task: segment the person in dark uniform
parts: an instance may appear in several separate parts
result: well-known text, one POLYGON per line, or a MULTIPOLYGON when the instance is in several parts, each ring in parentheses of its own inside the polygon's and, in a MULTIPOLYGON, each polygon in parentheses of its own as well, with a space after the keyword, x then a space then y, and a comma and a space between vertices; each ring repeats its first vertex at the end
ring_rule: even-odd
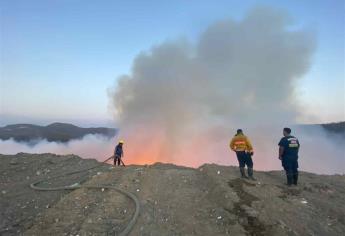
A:
POLYGON ((124 143, 121 139, 118 144, 116 146, 114 152, 114 163, 115 167, 117 162, 118 166, 120 166, 121 162, 121 158, 124 156, 123 149, 123 143, 124 143))
POLYGON ((289 128, 285 128, 284 127, 283 132, 284 137, 280 139, 279 146, 279 158, 282 162, 282 165, 286 173, 287 179, 287 185, 291 187, 292 184, 297 185, 298 179, 298 154, 300 146, 299 141, 297 138, 291 135, 291 129, 289 128))

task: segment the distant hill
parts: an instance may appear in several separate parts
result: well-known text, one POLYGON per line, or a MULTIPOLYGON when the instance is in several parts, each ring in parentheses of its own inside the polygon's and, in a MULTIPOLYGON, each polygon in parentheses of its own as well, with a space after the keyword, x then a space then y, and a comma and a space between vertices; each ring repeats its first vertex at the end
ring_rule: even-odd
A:
POLYGON ((100 127, 96 128, 82 128, 71 124, 63 123, 55 123, 45 126, 34 125, 30 124, 20 124, 8 125, 4 127, 0 127, 0 140, 7 140, 11 138, 18 142, 35 142, 35 140, 45 139, 50 142, 67 142, 74 139, 80 139, 89 134, 97 134, 105 136, 110 138, 116 135, 117 130, 116 129, 100 127))
MULTIPOLYGON (((13 139, 18 142, 27 142, 33 144, 38 140, 45 139, 50 142, 67 142, 74 139, 80 139, 89 134, 98 134, 110 138, 116 135, 117 129, 101 127, 93 128, 82 128, 71 124, 65 123, 53 123, 46 126, 42 126, 30 124, 18 124, 8 125, 0 128, 0 140, 4 140, 13 139)), ((345 122, 340 122, 336 123, 321 124, 303 125, 298 125, 306 130, 314 131, 314 127, 321 127, 329 134, 336 134, 345 138, 345 122)))
POLYGON ((334 133, 340 134, 344 136, 345 136, 345 120, 344 122, 332 123, 325 124, 321 124, 322 127, 327 131, 334 133))
POLYGON ((336 135, 340 137, 345 138, 345 122, 335 122, 335 123, 317 124, 309 124, 297 125, 307 131, 311 131, 309 132, 315 131, 316 126, 317 127, 322 127, 324 131, 325 130, 328 135, 336 135))

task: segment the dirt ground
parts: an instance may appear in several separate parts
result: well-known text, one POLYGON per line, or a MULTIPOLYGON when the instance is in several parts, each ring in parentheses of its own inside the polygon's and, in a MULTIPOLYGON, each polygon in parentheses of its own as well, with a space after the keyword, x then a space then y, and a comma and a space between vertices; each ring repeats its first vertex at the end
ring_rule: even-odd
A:
POLYGON ((289 188, 284 185, 286 179, 282 171, 255 172, 257 182, 239 179, 238 168, 207 164, 195 169, 160 163, 148 166, 113 167, 105 164, 86 172, 73 175, 67 175, 57 178, 51 177, 81 169, 85 169, 97 165, 96 160, 85 160, 73 155, 61 156, 50 154, 26 154, 22 153, 12 156, 0 155, 1 168, 0 173, 0 235, 117 235, 128 224, 134 212, 135 206, 132 201, 116 191, 108 189, 80 189, 43 192, 32 190, 28 185, 38 180, 50 178, 42 186, 59 186, 73 184, 82 180, 82 185, 112 185, 135 194, 140 201, 140 215, 130 234, 134 236, 140 235, 277 235, 345 235, 345 175, 324 176, 301 172, 300 183, 298 187, 289 188))

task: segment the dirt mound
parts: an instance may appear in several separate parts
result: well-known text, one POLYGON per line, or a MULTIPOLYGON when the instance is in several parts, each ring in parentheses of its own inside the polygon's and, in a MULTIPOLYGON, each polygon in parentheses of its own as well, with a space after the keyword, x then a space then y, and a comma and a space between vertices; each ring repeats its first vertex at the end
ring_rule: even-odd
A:
POLYGON ((323 176, 306 173, 301 173, 299 187, 289 188, 284 186, 285 178, 283 172, 255 172, 258 181, 246 181, 239 178, 238 168, 206 164, 197 169, 159 163, 149 166, 112 167, 103 163, 95 169, 73 175, 68 175, 57 178, 51 177, 81 169, 87 169, 98 163, 93 160, 85 160, 73 155, 65 156, 58 156, 50 154, 20 154, 12 156, 0 155, 1 166, 0 235, 13 235, 18 234, 31 235, 117 235, 131 221, 135 208, 134 203, 123 195, 111 189, 102 188, 96 189, 81 188, 73 191, 69 190, 41 192, 30 189, 29 184, 38 180, 47 179, 40 185, 48 187, 68 185, 82 181, 82 185, 105 185, 116 186, 137 196, 140 201, 140 216, 129 235, 333 235, 342 235, 345 230, 345 175, 323 176))

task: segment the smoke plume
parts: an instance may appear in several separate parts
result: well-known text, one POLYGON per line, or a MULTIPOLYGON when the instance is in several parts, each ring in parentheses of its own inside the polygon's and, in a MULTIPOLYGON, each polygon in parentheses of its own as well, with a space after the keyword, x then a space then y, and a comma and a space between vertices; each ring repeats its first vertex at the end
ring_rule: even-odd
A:
MULTIPOLYGON (((258 127, 273 127, 293 123, 300 114, 300 108, 296 98, 296 81, 308 71, 314 47, 314 37, 306 30, 292 30, 288 15, 266 8, 256 8, 240 21, 226 20, 218 22, 208 27, 194 44, 183 40, 170 41, 154 47, 150 51, 141 53, 134 60, 131 73, 120 78, 116 89, 112 91, 112 99, 117 120, 121 130, 121 135, 127 142, 129 158, 137 163, 143 163, 161 161, 194 166, 206 162, 216 162, 222 164, 228 164, 226 156, 229 156, 228 143, 236 128, 240 127, 254 134, 262 133, 261 138, 265 139, 264 133, 258 127)), ((282 134, 279 130, 277 137, 282 134)))
MULTIPOLYGON (((166 42, 138 55, 133 62, 131 73, 120 77, 116 86, 110 92, 116 119, 126 143, 128 158, 134 163, 149 163, 160 161, 195 166, 207 162, 215 162, 221 164, 236 164, 235 158, 230 158, 228 143, 237 128, 242 128, 258 142, 272 138, 276 149, 283 125, 293 123, 300 114, 300 106, 296 97, 296 83, 308 70, 314 49, 314 35, 304 29, 293 30, 290 18, 282 12, 263 7, 258 7, 249 12, 241 21, 227 20, 217 22, 211 25, 203 32, 194 44, 182 39, 166 42), (269 127, 279 127, 279 131, 273 137, 265 137, 263 131, 269 127)), ((258 147, 256 152, 258 156, 265 154, 258 147)))
POLYGON ((6 140, 0 140, 0 154, 15 154, 20 152, 31 153, 51 153, 63 155, 68 154, 74 154, 84 158, 89 158, 96 159, 100 161, 103 161, 112 155, 114 148, 115 138, 110 139, 101 135, 94 135, 90 134, 85 136, 81 139, 72 140, 66 143, 53 142, 49 142, 46 140, 37 140, 35 145, 30 145, 27 143, 21 142, 17 142, 12 139, 6 140))
MULTIPOLYGON (((120 136, 109 140, 101 136, 89 135, 80 140, 73 140, 65 144, 42 140, 34 146, 30 146, 10 140, 0 142, 0 152, 4 154, 14 154, 20 152, 38 153, 49 152, 60 154, 76 154, 86 158, 95 158, 102 161, 111 155, 118 138, 124 139, 125 163, 148 164, 156 162, 167 162, 196 167, 204 163, 214 163, 226 165, 237 165, 236 155, 229 150, 229 142, 237 128, 242 128, 252 141, 254 148, 254 168, 258 170, 281 169, 277 151, 283 127, 295 124, 299 116, 304 116, 302 104, 298 100, 297 83, 309 69, 315 46, 315 40, 312 33, 304 29, 296 29, 286 13, 266 8, 260 7, 252 10, 241 21, 227 20, 217 22, 209 26, 194 43, 182 39, 163 43, 137 56, 134 60, 130 74, 121 76, 115 87, 109 90, 111 103, 120 132, 120 136)), ((319 173, 329 174, 345 172, 345 162, 344 137, 326 134, 321 126, 306 130, 297 126, 293 126, 293 134, 299 138, 301 144, 300 157, 300 165, 302 170, 319 173)))

